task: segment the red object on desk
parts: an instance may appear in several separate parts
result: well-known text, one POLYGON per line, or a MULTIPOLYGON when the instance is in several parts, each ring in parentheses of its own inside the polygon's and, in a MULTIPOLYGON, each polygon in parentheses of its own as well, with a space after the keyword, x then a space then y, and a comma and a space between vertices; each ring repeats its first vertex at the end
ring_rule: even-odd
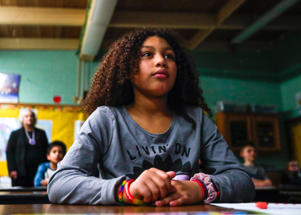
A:
POLYGON ((266 202, 256 202, 256 207, 260 208, 261 209, 267 209, 268 205, 268 203, 266 202))

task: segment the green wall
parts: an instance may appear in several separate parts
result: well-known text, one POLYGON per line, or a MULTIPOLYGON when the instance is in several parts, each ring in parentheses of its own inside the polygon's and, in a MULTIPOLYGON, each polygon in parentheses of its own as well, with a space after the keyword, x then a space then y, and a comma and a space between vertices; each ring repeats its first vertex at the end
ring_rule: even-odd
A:
POLYGON ((301 92, 301 33, 295 33, 287 36, 287 39, 280 43, 277 48, 278 52, 277 57, 277 61, 280 62, 279 68, 281 72, 281 76, 283 77, 283 81, 280 84, 282 101, 283 105, 283 110, 287 118, 291 118, 300 117, 301 113, 295 108, 297 107, 296 102, 296 93, 301 92))
POLYGON ((281 84, 281 95, 283 103, 283 111, 292 111, 296 110, 296 93, 301 93, 301 75, 298 76, 282 83, 281 84))
POLYGON ((200 75, 204 75, 208 76, 249 80, 264 81, 272 82, 278 81, 278 76, 274 72, 276 68, 276 64, 274 63, 273 56, 262 52, 258 52, 254 51, 250 52, 234 51, 222 51, 217 52, 202 51, 195 51, 192 55, 197 68, 200 75))
POLYGON ((21 82, 19 92, 19 101, 22 103, 40 103, 53 104, 53 97, 56 95, 60 95, 62 99, 61 104, 73 104, 73 97, 76 93, 77 62, 77 56, 74 51, 0 51, 0 73, 13 73, 21 75, 21 82))
MULTIPOLYGON (((62 98, 62 104, 74 104, 73 97, 76 93, 77 63, 77 56, 74 51, 0 51, 0 72, 5 73, 12 73, 21 74, 20 97, 20 102, 25 103, 40 103, 53 104, 52 97, 59 94, 62 98)), ((219 71, 221 66, 230 69, 236 69, 232 66, 226 66, 227 61, 223 61, 217 69, 208 64, 209 59, 203 59, 198 61, 208 61, 202 68, 198 62, 198 70, 200 74, 200 84, 204 92, 204 96, 208 104, 214 112, 216 101, 223 100, 231 102, 248 103, 275 105, 278 111, 282 111, 282 99, 289 97, 285 94, 281 94, 280 89, 289 88, 285 86, 290 86, 290 81, 280 86, 278 83, 272 82, 250 80, 234 78, 222 76, 221 77, 208 75, 212 70, 219 71)), ((87 90, 94 73, 97 68, 98 62, 86 63, 85 89, 87 90)), ((247 72, 240 67, 236 71, 241 74, 247 72)), ((213 59, 219 59, 223 57, 218 54, 220 58, 215 58, 217 55, 211 55, 213 59)), ((266 63, 262 63, 262 68, 266 67, 266 63)), ((235 62, 227 62, 231 64, 235 62)))
POLYGON ((278 111, 281 111, 282 106, 280 89, 279 84, 275 83, 259 81, 252 81, 236 79, 232 79, 213 77, 204 76, 200 76, 200 85, 203 90, 205 100, 213 112, 215 110, 215 106, 216 102, 221 100, 234 103, 246 104, 250 104, 271 105, 275 106, 278 111))

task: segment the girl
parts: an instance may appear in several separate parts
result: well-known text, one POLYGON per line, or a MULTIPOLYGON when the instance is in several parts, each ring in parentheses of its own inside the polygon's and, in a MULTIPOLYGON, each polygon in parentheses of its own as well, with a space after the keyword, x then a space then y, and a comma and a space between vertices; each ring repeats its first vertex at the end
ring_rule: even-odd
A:
POLYGON ((203 202, 240 202, 253 200, 254 194, 254 187, 248 175, 239 167, 239 163, 214 125, 202 111, 209 112, 198 86, 198 78, 182 49, 178 44, 173 33, 166 30, 150 29, 144 29, 126 34, 113 44, 103 59, 99 69, 95 75, 91 88, 84 103, 85 112, 91 114, 82 127, 80 135, 66 155, 55 174, 50 180, 48 190, 49 200, 56 203, 85 204, 116 204, 120 202, 135 204, 143 204, 152 203, 158 206, 168 205, 173 206, 203 202), (101 172, 98 178, 96 172, 101 172))

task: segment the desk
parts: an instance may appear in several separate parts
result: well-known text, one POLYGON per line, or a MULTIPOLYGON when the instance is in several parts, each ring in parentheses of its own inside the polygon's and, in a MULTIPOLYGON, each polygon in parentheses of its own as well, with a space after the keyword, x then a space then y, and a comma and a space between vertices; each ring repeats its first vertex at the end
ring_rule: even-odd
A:
POLYGON ((32 204, 26 205, 22 204, 10 205, 0 205, 0 214, 79 214, 116 214, 137 215, 141 214, 166 215, 192 215, 217 214, 226 214, 230 215, 231 213, 240 215, 247 214, 245 210, 249 210, 248 214, 258 214, 250 211, 264 212, 263 213, 279 215, 287 214, 292 215, 300 215, 301 205, 295 204, 269 204, 267 210, 255 208, 255 203, 243 203, 241 204, 219 204, 218 203, 219 207, 212 205, 193 205, 189 206, 169 207, 162 207, 140 206, 97 206, 75 205, 67 205, 45 204, 32 204))
POLYGON ((280 189, 280 195, 287 197, 288 201, 287 199, 288 202, 297 203, 301 203, 301 185, 284 185, 286 186, 282 186, 278 189, 280 189))
POLYGON ((73 213, 80 214, 84 214, 93 213, 97 214, 112 213, 110 214, 116 213, 120 214, 147 213, 163 213, 165 214, 178 213, 182 212, 181 215, 183 215, 183 212, 190 213, 195 212, 204 212, 208 211, 223 212, 234 212, 239 210, 222 208, 211 205, 198 205, 175 207, 162 207, 140 206, 97 206, 75 205, 67 205, 45 204, 37 204, 25 205, 19 204, 15 205, 11 204, 12 205, 0 205, 0 214, 17 214, 15 213, 29 214, 40 213, 38 214, 47 213, 53 213, 51 214, 58 213, 69 214, 73 213))
POLYGON ((49 203, 46 187, 12 187, 8 188, 0 188, 0 204, 38 204, 49 203))
POLYGON ((286 199, 283 198, 283 196, 280 196, 279 189, 273 186, 270 187, 256 188, 256 192, 255 201, 259 201, 276 202, 286 202, 286 199))
POLYGON ((272 187, 256 188, 256 194, 255 201, 263 201, 281 203, 301 203, 301 186, 280 186, 276 187, 272 187))
POLYGON ((47 187, 10 187, 8 188, 0 188, 0 192, 25 192, 40 191, 45 191, 45 192, 47 191, 47 187))
POLYGON ((30 191, 24 192, 26 191, 19 191, 21 192, 16 191, 6 192, 2 191, 1 193, 0 191, 0 204, 38 204, 49 203, 47 192, 43 191, 36 191, 28 192, 30 191))

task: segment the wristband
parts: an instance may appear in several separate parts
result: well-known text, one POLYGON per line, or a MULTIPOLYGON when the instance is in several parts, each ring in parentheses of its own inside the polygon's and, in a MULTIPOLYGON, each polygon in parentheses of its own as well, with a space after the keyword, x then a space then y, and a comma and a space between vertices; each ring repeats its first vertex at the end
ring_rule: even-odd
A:
POLYGON ((132 204, 139 205, 143 205, 144 203, 144 201, 143 200, 137 199, 131 195, 130 191, 129 187, 130 189, 130 184, 135 180, 131 179, 129 180, 127 180, 124 187, 124 191, 126 196, 132 204))
POLYGON ((203 196, 203 200, 207 198, 208 194, 208 191, 204 183, 202 183, 204 182, 198 179, 193 179, 190 181, 193 181, 199 184, 201 188, 203 196))
POLYGON ((120 189, 118 193, 118 201, 121 203, 123 203, 123 194, 124 186, 127 182, 127 180, 124 180, 121 184, 120 189))
POLYGON ((210 203, 219 198, 220 193, 219 192, 215 187, 215 186, 212 181, 210 176, 206 174, 202 173, 197 173, 190 179, 191 181, 196 179, 197 180, 202 181, 205 186, 203 187, 206 187, 208 194, 207 193, 207 198, 204 198, 204 202, 206 203, 210 203))

